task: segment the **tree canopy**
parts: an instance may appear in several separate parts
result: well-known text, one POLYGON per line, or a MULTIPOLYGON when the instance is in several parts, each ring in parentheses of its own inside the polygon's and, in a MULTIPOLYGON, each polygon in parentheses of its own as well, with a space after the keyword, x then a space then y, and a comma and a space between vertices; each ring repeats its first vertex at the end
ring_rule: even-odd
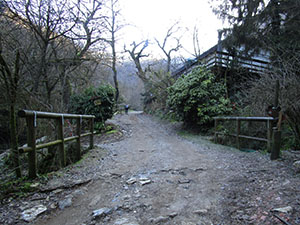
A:
POLYGON ((269 2, 262 0, 225 0, 220 3, 218 7, 214 9, 215 13, 219 15, 220 18, 229 22, 230 28, 224 30, 227 36, 226 40, 227 46, 236 46, 235 50, 241 46, 245 46, 243 53, 249 54, 254 53, 262 49, 266 50, 270 53, 270 57, 273 63, 277 64, 283 60, 289 59, 294 59, 294 53, 300 50, 300 42, 299 38, 300 32, 300 1, 290 0, 270 0, 269 2))

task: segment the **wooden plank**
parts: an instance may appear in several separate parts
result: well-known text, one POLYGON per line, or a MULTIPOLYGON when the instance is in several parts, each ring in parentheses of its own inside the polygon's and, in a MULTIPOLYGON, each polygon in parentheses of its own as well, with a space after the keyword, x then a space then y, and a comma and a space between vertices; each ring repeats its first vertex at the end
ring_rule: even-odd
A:
POLYGON ((272 121, 276 120, 272 117, 214 117, 214 119, 223 120, 234 120, 249 121, 272 121))
POLYGON ((262 138, 249 136, 243 135, 239 135, 240 138, 248 139, 258 141, 266 142, 269 141, 265 138, 262 138))
POLYGON ((37 167, 36 148, 36 136, 35 138, 36 129, 35 124, 36 126, 35 119, 37 119, 33 116, 28 116, 30 117, 26 117, 27 129, 27 139, 28 147, 32 148, 30 149, 32 150, 28 153, 28 157, 29 171, 28 175, 30 179, 33 179, 37 177, 37 167))
POLYGON ((39 149, 41 149, 57 145, 62 143, 62 140, 57 140, 53 141, 37 145, 36 147, 37 151, 39 149))
POLYGON ((90 137, 90 144, 89 148, 92 149, 94 148, 94 118, 92 118, 89 120, 90 122, 89 126, 90 124, 90 134, 91 132, 90 137))
POLYGON ((76 140, 76 157, 75 155, 76 160, 80 160, 81 156, 81 136, 80 138, 81 134, 81 122, 82 122, 80 118, 77 118, 76 136, 77 134, 78 138, 76 140))
POLYGON ((57 119, 57 132, 58 138, 61 142, 59 144, 59 149, 60 167, 65 167, 66 165, 66 154, 64 146, 64 127, 63 122, 64 124, 64 118, 61 117, 57 119))
MULTIPOLYGON (((243 135, 239 135, 239 138, 249 139, 252 140, 266 142, 269 140, 265 138, 263 138, 255 137, 243 135)), ((236 137, 238 135, 234 134, 230 134, 230 132, 228 135, 227 133, 226 136, 236 137)), ((217 132, 218 135, 224 135, 225 134, 221 132, 217 132)))
POLYGON ((53 119, 62 117, 66 119, 76 119, 81 117, 82 119, 86 119, 95 118, 95 116, 93 115, 87 115, 69 114, 64 114, 58 113, 44 112, 28 110, 21 110, 18 112, 18 116, 21 117, 32 116, 36 116, 36 118, 53 118, 53 119))
POLYGON ((18 147, 19 153, 23 154, 21 153, 27 153, 33 150, 32 149, 31 147, 19 147, 19 149, 18 147))
POLYGON ((240 135, 241 121, 240 120, 236 120, 236 133, 237 131, 236 140, 237 148, 240 149, 240 138, 239 140, 240 135))
MULTIPOLYGON (((269 64, 269 60, 264 60, 266 61, 254 58, 249 58, 240 56, 237 58, 243 59, 247 61, 252 61, 257 62, 263 64, 269 64)), ((216 52, 220 55, 225 55, 226 57, 231 56, 232 58, 232 55, 227 52, 218 51, 216 52)))
MULTIPOLYGON (((60 144, 63 142, 60 140, 56 140, 54 141, 53 141, 37 145, 36 146, 36 150, 37 150, 49 147, 60 144)), ((33 150, 32 149, 31 147, 19 147, 18 150, 19 148, 19 153, 27 153, 33 150)), ((71 136, 73 137, 64 138, 64 142, 66 143, 67 142, 72 141, 78 138, 78 136, 71 136)), ((91 136, 91 132, 88 132, 81 135, 81 137, 91 136)), ((95 130, 93 133, 94 134, 96 134, 95 130)))
POLYGON ((64 139, 64 142, 67 142, 72 141, 78 138, 78 136, 71 136, 73 137, 68 137, 64 139))
POLYGON ((217 143, 218 134, 217 129, 218 123, 218 119, 215 119, 214 123, 215 129, 214 142, 217 143))
POLYGON ((275 128, 273 131, 273 142, 272 151, 270 157, 271 160, 275 160, 279 158, 280 156, 281 139, 281 131, 280 131, 275 128))
POLYGON ((273 132, 272 124, 274 124, 270 121, 267 121, 267 151, 270 152, 271 152, 272 146, 272 130, 273 132))

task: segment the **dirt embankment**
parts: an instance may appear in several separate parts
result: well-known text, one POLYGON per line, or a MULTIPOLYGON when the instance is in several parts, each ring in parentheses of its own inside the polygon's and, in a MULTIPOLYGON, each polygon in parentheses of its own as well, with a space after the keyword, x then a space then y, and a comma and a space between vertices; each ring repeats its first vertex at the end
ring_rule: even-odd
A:
MULTIPOLYGON (((61 176, 52 179, 43 187, 45 192, 31 196, 32 199, 24 199, 14 205, 15 212, 19 212, 19 219, 14 221, 18 224, 22 224, 22 216, 21 212, 35 205, 44 205, 47 210, 31 223, 36 225, 65 224, 113 224, 117 225, 152 224, 262 224, 280 224, 284 222, 292 224, 300 223, 300 179, 289 165, 289 160, 270 161, 268 156, 257 153, 244 153, 232 148, 213 144, 198 136, 178 137, 175 126, 168 124, 163 124, 148 115, 132 113, 128 115, 118 115, 111 122, 120 126, 122 133, 115 141, 104 140, 100 137, 95 140, 97 147, 92 151, 79 163, 74 166, 67 168, 61 176), (274 212, 275 208, 284 208, 287 212, 274 212)), ((10 208, 8 203, 1 208, 7 212, 10 208)), ((10 215, 3 212, 4 218, 10 215)))

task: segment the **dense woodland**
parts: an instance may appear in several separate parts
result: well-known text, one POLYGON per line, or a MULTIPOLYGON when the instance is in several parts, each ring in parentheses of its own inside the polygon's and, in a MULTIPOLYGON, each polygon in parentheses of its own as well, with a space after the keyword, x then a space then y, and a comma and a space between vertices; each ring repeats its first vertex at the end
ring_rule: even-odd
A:
MULTIPOLYGON (((299 149, 300 145, 300 70, 300 1, 290 0, 275 0, 265 1, 235 0, 211 1, 220 5, 214 9, 217 16, 227 21, 229 27, 223 30, 225 46, 234 57, 249 57, 262 49, 268 52, 270 61, 270 69, 263 74, 253 77, 249 76, 241 82, 229 83, 222 75, 218 77, 200 66, 187 75, 177 80, 171 75, 173 70, 186 61, 174 54, 183 47, 180 41, 180 23, 174 23, 166 32, 165 38, 161 40, 132 40, 132 44, 119 49, 117 44, 120 38, 120 31, 126 24, 121 17, 122 10, 118 4, 118 0, 71 1, 51 0, 44 1, 34 0, 26 0, 10 1, 2 0, 0 22, 0 92, 1 128, 0 139, 1 149, 10 149, 15 168, 19 166, 18 142, 24 144, 24 121, 17 118, 16 114, 19 109, 28 109, 40 111, 78 113, 88 114, 93 112, 86 109, 92 106, 84 106, 95 96, 109 99, 109 107, 114 109, 108 115, 97 121, 102 123, 119 109, 118 105, 128 103, 135 109, 143 109, 150 113, 157 112, 166 117, 182 121, 186 124, 196 124, 201 127, 210 128, 213 116, 234 114, 248 116, 262 116, 266 114, 266 108, 274 103, 274 88, 276 80, 280 81, 279 105, 285 117, 285 147, 299 149), (165 58, 159 59, 150 58, 148 51, 154 45, 158 46, 165 58), (226 88, 236 86, 239 91, 231 96, 226 95, 226 88), (232 108, 233 101, 236 106, 232 108), (244 46, 242 52, 240 46, 244 46)), ((53 125, 44 123, 38 136, 45 136, 53 125)), ((195 48, 195 56, 199 56, 199 42, 194 40, 195 48)), ((238 76, 239 65, 234 63, 232 70, 237 72, 231 76, 238 76)))

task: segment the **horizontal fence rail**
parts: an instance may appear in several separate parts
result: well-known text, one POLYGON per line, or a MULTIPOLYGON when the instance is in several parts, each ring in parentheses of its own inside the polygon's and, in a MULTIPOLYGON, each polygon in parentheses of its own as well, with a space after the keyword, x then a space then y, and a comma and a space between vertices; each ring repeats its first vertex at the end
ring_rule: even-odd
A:
POLYGON ((267 142, 267 145, 268 151, 271 151, 272 145, 272 137, 273 125, 274 121, 277 121, 272 117, 214 117, 215 125, 215 130, 214 139, 217 144, 218 139, 218 135, 224 135, 231 136, 236 138, 236 144, 238 149, 240 149, 240 140, 241 138, 246 139, 260 141, 267 142), (267 124, 267 138, 253 137, 251 136, 241 135, 241 121, 254 122, 266 122, 267 124), (225 134, 221 132, 218 132, 218 127, 219 121, 236 121, 236 133, 225 134))
POLYGON ((64 144, 70 141, 76 140, 76 155, 75 157, 78 161, 81 157, 81 138, 83 137, 90 136, 90 143, 89 148, 93 148, 94 142, 93 143, 94 129, 94 120, 95 116, 91 115, 66 114, 62 113, 42 112, 39 111, 23 110, 18 111, 18 116, 26 119, 27 129, 27 147, 20 147, 19 150, 20 153, 28 153, 29 173, 29 178, 35 178, 37 175, 37 163, 36 150, 46 148, 57 145, 59 146, 60 167, 66 166, 66 154, 64 144), (36 137, 37 119, 55 119, 57 126, 57 140, 52 141, 47 143, 40 144, 36 144, 36 137), (71 137, 64 138, 64 119, 76 119, 76 135, 71 137), (89 132, 81 134, 81 127, 83 118, 84 119, 89 121, 89 132))
MULTIPOLYGON (((244 57, 236 57, 236 59, 240 66, 241 67, 249 70, 250 72, 261 73, 268 70, 269 68, 269 60, 264 57, 259 57, 249 58, 251 59, 244 57)), ((202 61, 204 65, 208 68, 210 68, 214 66, 228 67, 234 59, 233 56, 226 52, 218 51, 217 52, 213 52, 205 57, 202 61)))

